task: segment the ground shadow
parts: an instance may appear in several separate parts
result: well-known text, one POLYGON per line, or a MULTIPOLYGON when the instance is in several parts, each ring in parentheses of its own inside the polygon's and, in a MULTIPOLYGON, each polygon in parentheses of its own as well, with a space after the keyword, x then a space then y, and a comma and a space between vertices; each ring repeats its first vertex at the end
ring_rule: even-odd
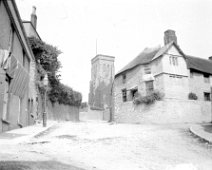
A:
POLYGON ((73 166, 65 164, 55 161, 35 161, 37 162, 31 161, 0 161, 0 170, 85 170, 74 166, 73 166))
POLYGON ((212 125, 202 125, 205 131, 209 133, 212 133, 212 125))
POLYGON ((0 139, 13 139, 18 137, 27 136, 25 134, 21 134, 11 133, 1 133, 0 135, 0 139))

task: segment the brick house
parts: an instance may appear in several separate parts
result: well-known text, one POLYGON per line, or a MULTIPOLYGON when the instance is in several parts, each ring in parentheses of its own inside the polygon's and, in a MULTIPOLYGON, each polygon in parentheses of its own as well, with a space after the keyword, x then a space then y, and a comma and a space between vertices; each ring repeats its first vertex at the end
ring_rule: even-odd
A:
POLYGON ((114 96, 115 104, 113 117, 115 121, 120 122, 136 123, 149 122, 157 123, 180 122, 194 122, 211 121, 211 94, 212 72, 212 61, 210 60, 190 56, 185 54, 180 48, 177 42, 177 38, 174 30, 167 30, 164 34, 164 46, 150 49, 147 48, 115 75, 114 86, 114 96), (140 104, 142 105, 136 105, 133 103, 133 99, 136 93, 140 93, 143 97, 154 90, 156 90, 164 94, 163 100, 150 105, 140 104), (197 100, 189 100, 189 93, 193 93, 197 95, 197 100))
POLYGON ((25 31, 15 2, 16 1, 12 0, 8 1, 0 0, 0 96, 0 132, 1 132, 21 127, 29 125, 33 123, 33 118, 31 115, 29 99, 29 95, 30 71, 30 63, 34 58, 33 54, 29 45, 25 31))

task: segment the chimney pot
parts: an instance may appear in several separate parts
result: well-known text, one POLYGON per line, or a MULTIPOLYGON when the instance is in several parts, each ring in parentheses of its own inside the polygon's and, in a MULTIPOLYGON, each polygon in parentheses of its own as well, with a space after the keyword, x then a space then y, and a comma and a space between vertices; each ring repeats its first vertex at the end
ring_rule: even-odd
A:
POLYGON ((164 43, 165 45, 173 41, 177 44, 177 38, 175 34, 175 31, 173 30, 169 30, 171 29, 167 30, 164 32, 164 43))
POLYGON ((34 5, 32 8, 31 21, 31 22, 35 29, 36 29, 37 23, 37 17, 36 12, 36 8, 34 5))
POLYGON ((35 15, 36 15, 36 7, 34 5, 32 8, 32 14, 35 15))

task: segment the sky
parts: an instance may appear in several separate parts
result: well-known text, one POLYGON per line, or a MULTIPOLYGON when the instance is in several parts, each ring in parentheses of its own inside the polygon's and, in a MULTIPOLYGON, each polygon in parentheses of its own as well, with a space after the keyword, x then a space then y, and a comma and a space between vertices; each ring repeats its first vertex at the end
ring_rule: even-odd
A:
POLYGON ((32 11, 32 6, 36 6, 37 22, 37 30, 42 40, 59 48, 63 52, 59 57, 63 67, 60 70, 61 78, 61 82, 82 93, 84 102, 88 100, 89 86, 89 82, 91 79, 91 59, 97 54, 103 54, 115 57, 115 72, 117 72, 147 47, 163 46, 164 31, 171 29, 175 30, 177 38, 178 44, 184 53, 203 58, 207 58, 212 55, 212 0, 16 0, 17 4, 22 20, 30 20, 30 15, 32 11))

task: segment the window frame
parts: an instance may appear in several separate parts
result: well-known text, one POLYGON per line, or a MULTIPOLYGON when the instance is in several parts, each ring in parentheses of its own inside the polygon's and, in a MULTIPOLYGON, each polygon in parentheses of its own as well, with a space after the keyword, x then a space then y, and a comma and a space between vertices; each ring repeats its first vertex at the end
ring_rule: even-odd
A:
POLYGON ((152 80, 151 81, 147 81, 145 82, 146 90, 147 95, 148 94, 153 91, 154 91, 154 81, 152 80), (151 88, 149 85, 151 82, 151 88), (149 87, 148 88, 148 86, 149 86, 149 87))
POLYGON ((126 83, 126 74, 123 74, 122 77, 122 82, 123 84, 126 83))
POLYGON ((208 74, 203 74, 204 82, 206 83, 210 83, 210 75, 208 74))
POLYGON ((122 100, 123 102, 127 102, 127 89, 125 88, 123 89, 122 90, 122 100))
POLYGON ((211 101, 211 93, 207 92, 202 93, 204 94, 204 101, 211 101))
POLYGON ((136 87, 137 88, 130 89, 130 93, 131 99, 132 101, 136 96, 136 95, 138 92, 138 88, 136 87))

